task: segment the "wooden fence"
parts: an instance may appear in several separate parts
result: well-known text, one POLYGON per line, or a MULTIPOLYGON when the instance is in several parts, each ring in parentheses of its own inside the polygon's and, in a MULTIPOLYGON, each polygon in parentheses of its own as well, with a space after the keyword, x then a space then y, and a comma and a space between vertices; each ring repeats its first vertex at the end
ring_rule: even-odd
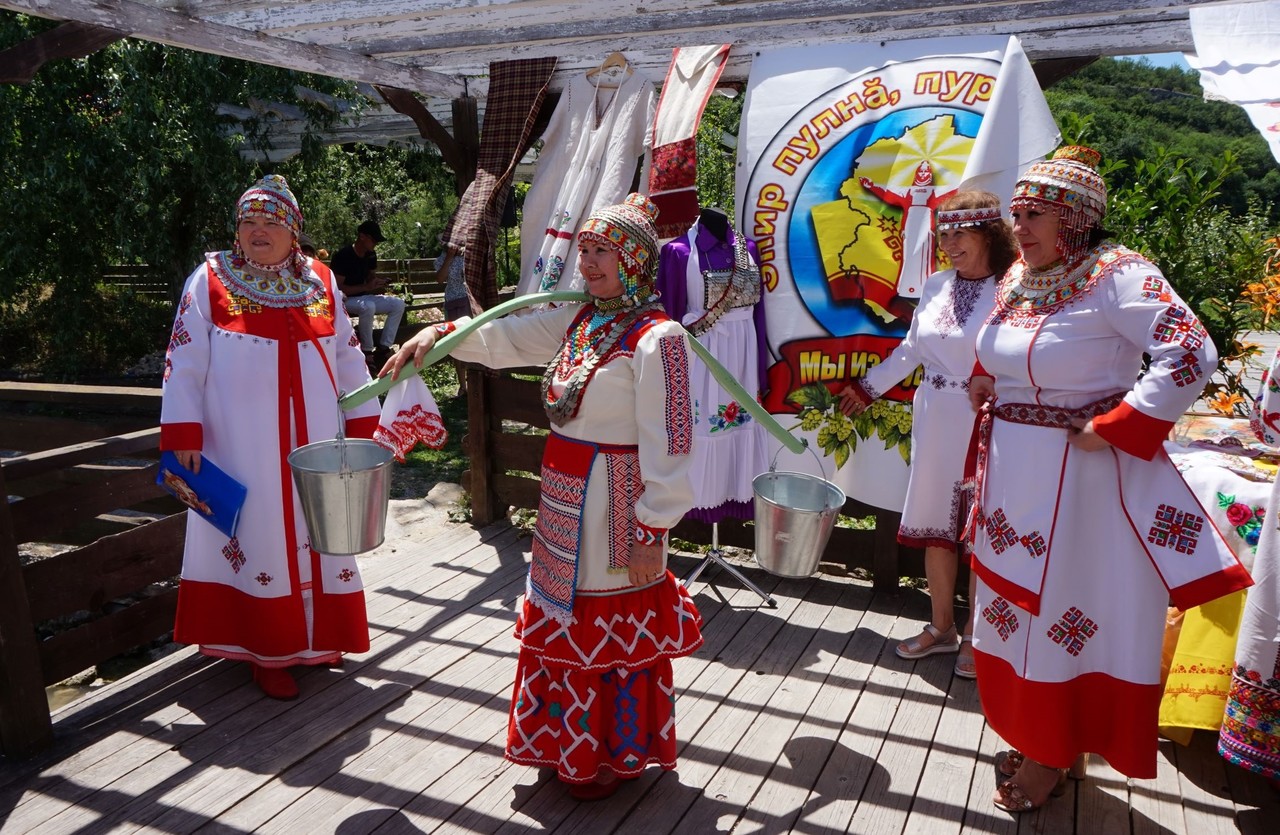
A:
MULTIPOLYGON (((0 509, 0 744, 5 755, 27 755, 52 742, 45 687, 161 636, 172 629, 185 524, 181 506, 155 485, 159 430, 152 415, 133 421, 150 427, 86 440, 75 422, 46 416, 24 417, 5 416, 4 447, 25 451, 0 462, 0 494, 11 497, 0 509), (23 543, 59 543, 72 546, 70 551, 21 564, 18 546, 23 543), (56 436, 64 446, 37 449, 56 436), (42 424, 46 432, 35 431, 23 422, 42 424)), ((158 414, 158 392, 78 386, 45 386, 8 383, 0 387, 0 399, 45 402, 96 401, 98 408, 119 408, 126 403, 158 414)))
MULTIPOLYGON (((0 447, 14 449, 21 438, 66 444, 52 449, 34 449, 0 461, 0 491, 20 498, 0 507, 0 751, 9 756, 29 754, 51 743, 52 733, 44 687, 163 635, 172 629, 185 523, 180 507, 154 484, 159 430, 152 417, 148 428, 87 439, 46 418, 0 417, 0 447), (17 545, 28 542, 75 542, 75 549, 22 566, 17 545), (134 526, 121 521, 120 508, 150 511, 157 520, 134 526), (60 621, 74 624, 41 640, 42 625, 60 621)), ((470 367, 467 372, 468 426, 464 442, 472 463, 462 480, 470 493, 474 525, 483 525, 504 517, 510 507, 536 508, 538 500, 540 462, 548 420, 540 404, 538 368, 497 372, 470 367)), ((923 576, 921 554, 897 545, 898 514, 849 501, 843 513, 855 517, 875 516, 873 531, 836 527, 822 561, 873 573, 876 588, 893 589, 901 576, 923 576)), ((102 405, 149 398, 157 415, 159 391, 0 383, 0 399, 71 403, 92 399, 102 405)), ((732 520, 719 525, 719 544, 752 549, 754 531, 749 525, 732 520)), ((711 526, 685 521, 672 534, 698 544, 711 544, 711 526)))

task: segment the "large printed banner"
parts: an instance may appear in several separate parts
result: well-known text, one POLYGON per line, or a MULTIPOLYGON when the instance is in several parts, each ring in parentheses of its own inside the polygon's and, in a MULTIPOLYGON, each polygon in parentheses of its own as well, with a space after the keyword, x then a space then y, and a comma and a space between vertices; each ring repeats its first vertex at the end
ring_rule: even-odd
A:
MULTIPOLYGON (((1032 70, 1016 38, 941 39, 781 50, 761 55, 753 62, 740 134, 737 206, 742 226, 757 243, 766 292, 768 343, 773 356, 766 407, 805 439, 821 457, 822 472, 854 498, 882 508, 901 509, 910 457, 910 401, 920 378, 918 370, 860 416, 850 419, 838 410, 838 391, 882 360, 905 336, 926 277, 941 267, 931 229, 935 207, 961 184, 994 191, 1007 202, 1019 172, 1057 146, 1057 131, 1032 70)), ((817 456, 803 455, 785 467, 816 473, 817 456)))

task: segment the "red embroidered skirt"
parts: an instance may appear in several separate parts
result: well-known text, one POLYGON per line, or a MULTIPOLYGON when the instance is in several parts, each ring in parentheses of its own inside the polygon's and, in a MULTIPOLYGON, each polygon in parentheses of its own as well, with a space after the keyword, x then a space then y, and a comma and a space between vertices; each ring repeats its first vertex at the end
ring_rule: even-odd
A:
POLYGON ((675 700, 671 659, 691 654, 702 645, 701 619, 689 595, 669 571, 661 582, 642 589, 603 597, 579 593, 574 602, 574 625, 564 627, 526 600, 514 634, 522 642, 510 713, 506 758, 520 764, 555 768, 561 780, 585 784, 608 770, 622 777, 639 775, 650 763, 671 770, 676 765, 675 700))

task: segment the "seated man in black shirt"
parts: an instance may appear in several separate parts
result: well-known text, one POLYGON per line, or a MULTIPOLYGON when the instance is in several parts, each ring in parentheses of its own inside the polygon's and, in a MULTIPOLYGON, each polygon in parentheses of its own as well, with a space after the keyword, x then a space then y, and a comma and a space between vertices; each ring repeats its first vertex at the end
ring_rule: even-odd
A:
POLYGON ((330 263, 338 288, 344 294, 346 311, 353 319, 362 349, 372 362, 381 363, 390 355, 403 314, 405 305, 401 298, 384 294, 388 281, 376 275, 377 261, 375 245, 385 240, 377 222, 367 221, 358 226, 356 242, 336 252, 330 263), (374 315, 380 313, 386 315, 381 344, 375 349, 373 342, 374 315))

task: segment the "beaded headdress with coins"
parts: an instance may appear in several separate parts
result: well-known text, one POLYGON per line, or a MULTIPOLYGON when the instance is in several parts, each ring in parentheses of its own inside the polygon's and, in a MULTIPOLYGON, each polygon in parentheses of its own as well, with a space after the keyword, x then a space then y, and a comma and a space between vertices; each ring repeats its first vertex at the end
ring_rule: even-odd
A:
POLYGON ((1100 224, 1106 212, 1107 192, 1106 185, 1098 171, 1102 155, 1094 149, 1083 146, 1065 146, 1054 153, 1053 158, 1033 164, 1017 182, 1010 205, 1012 211, 1029 208, 1053 211, 1059 217, 1058 248, 1065 263, 1075 263, 1087 253, 1091 231, 1100 224))
POLYGON ((655 224, 658 208, 644 194, 632 193, 621 203, 597 210, 590 215, 579 231, 579 240, 594 240, 602 242, 620 251, 619 272, 623 287, 623 296, 633 304, 648 302, 653 295, 658 259, 658 235, 655 224))

